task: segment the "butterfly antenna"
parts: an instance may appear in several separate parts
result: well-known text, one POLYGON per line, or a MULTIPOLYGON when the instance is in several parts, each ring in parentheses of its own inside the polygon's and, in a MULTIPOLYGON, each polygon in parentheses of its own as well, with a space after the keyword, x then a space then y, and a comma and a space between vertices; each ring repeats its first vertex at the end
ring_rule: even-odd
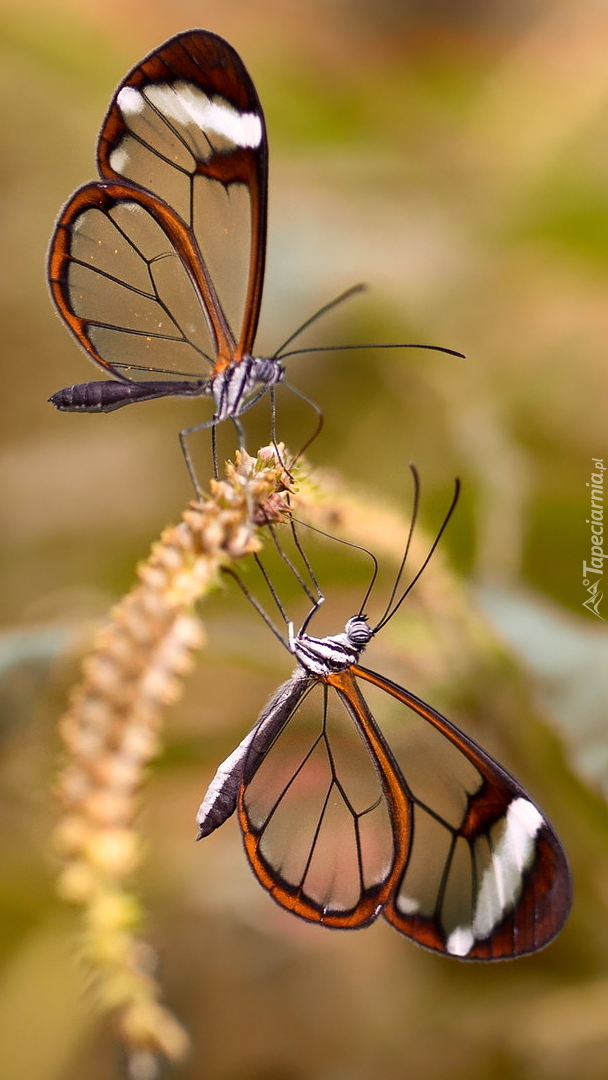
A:
MULTIPOLYGON (((360 283, 351 287, 328 303, 323 306, 319 309, 300 326, 275 352, 274 357, 278 359, 283 358, 283 350, 311 325, 324 315, 351 297, 367 290, 367 285, 360 283)), ((307 350, 300 350, 303 352, 309 351, 307 350)), ((294 355, 290 353, 288 355, 294 355)))
POLYGON ((410 463, 410 469, 414 478, 415 491, 414 496, 414 507, 404 555, 401 563, 386 611, 374 629, 375 634, 393 617, 424 571, 433 555, 449 522, 458 502, 461 486, 459 479, 455 479, 454 492, 452 499, 439 530, 422 564, 397 602, 393 604, 394 598, 406 561, 412 537, 418 509, 420 483, 418 474, 414 465, 410 463))
MULTIPOLYGON (((336 536, 308 523, 292 517, 292 524, 298 524, 319 535, 336 543, 341 544, 350 548, 361 552, 368 556, 373 565, 372 573, 369 585, 366 592, 359 612, 363 611, 376 580, 378 573, 379 566, 378 561, 375 556, 370 550, 363 546, 336 536)), ((304 556, 306 562, 308 563, 308 558, 304 556)), ((311 616, 306 619, 307 624, 311 616)), ((322 594, 319 589, 320 597, 322 594)))
POLYGON ((414 488, 413 504, 407 538, 404 551, 385 610, 375 630, 379 629, 390 617, 389 613, 402 577, 407 560, 418 516, 420 499, 420 480, 418 471, 414 463, 410 462, 409 467, 412 475, 414 488))
POLYGON ((466 360, 466 355, 459 351, 446 347, 422 343, 386 343, 372 342, 370 343, 336 344, 325 346, 318 346, 295 350, 280 354, 279 358, 283 360, 296 355, 320 352, 371 349, 418 349, 439 352, 466 360))

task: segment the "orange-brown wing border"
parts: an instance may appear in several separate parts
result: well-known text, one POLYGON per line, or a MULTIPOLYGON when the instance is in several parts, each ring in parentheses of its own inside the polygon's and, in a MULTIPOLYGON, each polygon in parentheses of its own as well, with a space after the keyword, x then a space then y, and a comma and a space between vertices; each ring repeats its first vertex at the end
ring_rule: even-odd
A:
POLYGON ((93 182, 79 188, 61 211, 50 243, 47 272, 50 290, 56 309, 76 339, 95 363, 121 381, 129 381, 123 373, 100 355, 88 336, 87 329, 91 321, 76 314, 72 306, 68 280, 69 265, 73 260, 70 248, 72 232, 80 216, 92 208, 107 213, 121 203, 135 203, 149 213, 164 232, 187 272, 209 316, 218 356, 226 367, 233 357, 234 344, 209 274, 192 231, 168 205, 152 194, 136 186, 123 182, 110 181, 105 183, 93 182))
POLYGON ((375 920, 394 890, 395 882, 401 878, 406 864, 411 834, 411 804, 389 747, 372 717, 349 669, 337 673, 333 673, 322 679, 311 678, 311 682, 324 683, 336 690, 347 704, 348 709, 366 744, 380 778, 388 805, 393 837, 393 861, 385 877, 374 887, 362 888, 359 903, 349 910, 328 910, 312 902, 301 894, 300 890, 284 880, 278 870, 270 865, 260 852, 261 831, 251 827, 244 800, 247 783, 241 783, 238 797, 237 810, 245 848, 252 870, 260 883, 280 906, 300 917, 327 927, 343 929, 357 929, 365 927, 375 920))
MULTIPOLYGON (((264 113, 254 84, 238 53, 221 37, 205 30, 194 30, 177 35, 152 52, 132 69, 117 87, 100 132, 97 150, 98 168, 102 179, 123 180, 110 164, 111 154, 119 143, 124 126, 117 99, 124 86, 140 88, 156 83, 178 78, 193 81, 205 94, 220 95, 241 112, 253 112, 260 118, 262 137, 257 148, 239 147, 227 154, 216 154, 206 161, 197 163, 197 172, 226 186, 234 182, 247 185, 251 200, 252 228, 248 283, 241 331, 231 359, 238 361, 252 352, 259 319, 265 269, 267 226, 268 147, 264 113)), ((219 350, 217 373, 227 366, 225 351, 219 350)), ((209 309, 212 320, 223 309, 218 305, 209 309)))
MULTIPOLYGON (((505 813, 511 801, 522 798, 536 808, 542 817, 542 824, 534 840, 535 852, 531 867, 524 873, 521 895, 487 938, 476 942, 468 953, 457 958, 469 960, 492 960, 518 957, 541 949, 552 941, 562 928, 568 916, 572 901, 572 882, 567 858, 559 838, 541 810, 521 785, 483 749, 436 710, 407 690, 374 672, 354 665, 348 674, 373 685, 400 701, 429 722, 473 763, 483 778, 482 788, 471 797, 460 834, 469 839, 484 833, 505 813)), ((398 930, 427 948, 449 955, 446 939, 436 920, 398 911, 396 897, 400 882, 393 877, 394 889, 383 911, 384 917, 398 930)))

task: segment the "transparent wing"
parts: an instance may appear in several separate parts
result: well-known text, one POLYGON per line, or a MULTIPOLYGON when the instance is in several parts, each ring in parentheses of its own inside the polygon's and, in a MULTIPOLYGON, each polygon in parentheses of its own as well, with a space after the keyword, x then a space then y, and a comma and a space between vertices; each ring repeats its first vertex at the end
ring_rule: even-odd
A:
MULTIPOLYGON (((265 261, 267 202, 267 141, 263 114, 255 88, 238 55, 223 39, 201 29, 174 37, 135 67, 117 88, 101 131, 98 146, 98 166, 102 179, 127 180, 167 202, 192 231, 215 286, 219 302, 211 312, 211 319, 226 316, 235 343, 234 360, 251 353, 259 316, 265 261)), ((220 355, 218 370, 222 370, 230 358, 220 355)))
POLYGON ((118 183, 90 183, 77 191, 61 213, 51 244, 48 273, 53 299, 65 322, 92 359, 117 378, 138 380, 151 371, 172 378, 178 374, 196 379, 207 373, 219 348, 229 348, 225 334, 217 341, 218 328, 206 315, 213 301, 213 288, 191 232, 168 206, 149 194, 118 183))
POLYGON ((395 758, 411 807, 411 841, 403 867, 397 861, 392 877, 392 889, 382 913, 394 927, 426 947, 464 959, 497 959, 522 955, 545 946, 563 926, 571 904, 570 872, 560 841, 536 804, 512 776, 436 711, 399 686, 366 669, 355 667, 330 681, 338 687, 352 714, 360 711, 358 696, 352 693, 353 676, 364 681, 365 699, 395 758))
MULTIPOLYGON (((334 927, 357 928, 372 921, 389 895, 391 878, 397 857, 403 862, 405 840, 394 839, 396 814, 387 780, 339 695, 329 685, 310 679, 310 688, 289 715, 282 715, 281 729, 269 748, 252 747, 251 766, 245 766, 238 802, 239 818, 249 859, 256 876, 279 904, 302 917, 334 927)), ((408 804, 400 807, 407 833, 408 804)))

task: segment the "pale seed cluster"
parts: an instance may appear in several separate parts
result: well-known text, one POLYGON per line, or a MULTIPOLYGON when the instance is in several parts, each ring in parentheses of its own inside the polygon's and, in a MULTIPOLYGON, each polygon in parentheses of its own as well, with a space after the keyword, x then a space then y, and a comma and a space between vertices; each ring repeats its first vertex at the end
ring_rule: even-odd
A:
POLYGON ((138 572, 138 584, 111 612, 107 626, 100 630, 60 728, 67 758, 59 779, 59 796, 64 809, 55 840, 63 863, 60 880, 61 895, 83 905, 85 915, 84 956, 96 972, 99 995, 105 1008, 117 1010, 124 1039, 137 1054, 161 1052, 174 1060, 182 1056, 187 1046, 187 1035, 159 1000, 160 989, 150 973, 149 949, 133 935, 141 919, 138 904, 128 887, 140 855, 138 839, 133 826, 137 794, 146 764, 159 752, 161 711, 180 696, 183 680, 193 664, 193 653, 203 644, 203 632, 193 606, 215 586, 222 567, 260 548, 259 526, 286 516, 288 480, 281 463, 282 451, 267 446, 255 458, 238 451, 235 465, 228 464, 224 481, 213 482, 208 499, 191 505, 178 525, 167 528, 138 572))

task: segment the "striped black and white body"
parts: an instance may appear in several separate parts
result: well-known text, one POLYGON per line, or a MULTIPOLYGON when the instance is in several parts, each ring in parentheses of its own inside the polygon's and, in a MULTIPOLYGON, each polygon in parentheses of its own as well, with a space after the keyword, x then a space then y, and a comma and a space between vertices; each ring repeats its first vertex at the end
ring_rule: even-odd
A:
POLYGON ((512 776, 436 710, 388 679, 359 666, 360 655, 374 632, 363 615, 350 619, 342 634, 322 638, 290 633, 289 647, 299 663, 293 675, 274 695, 251 732, 217 770, 197 815, 199 838, 207 836, 236 811, 253 872, 278 903, 299 916, 329 927, 359 928, 382 914, 395 928, 428 948, 462 959, 497 959, 519 956, 545 946, 564 924, 571 902, 570 873, 560 841, 539 808, 512 776))
POLYGON ((285 372, 283 365, 275 358, 261 358, 245 355, 240 363, 233 363, 213 378, 209 387, 215 403, 214 419, 219 422, 229 418, 239 417, 246 410, 268 389, 281 381, 285 372))
POLYGON ((110 412, 136 401, 146 401, 165 396, 184 397, 210 396, 215 402, 214 421, 218 423, 229 418, 237 418, 250 407, 265 390, 281 381, 285 369, 277 359, 245 356, 240 363, 232 363, 212 379, 199 380, 143 381, 134 382, 109 380, 76 384, 56 392, 49 400, 61 411, 84 412, 110 412))

